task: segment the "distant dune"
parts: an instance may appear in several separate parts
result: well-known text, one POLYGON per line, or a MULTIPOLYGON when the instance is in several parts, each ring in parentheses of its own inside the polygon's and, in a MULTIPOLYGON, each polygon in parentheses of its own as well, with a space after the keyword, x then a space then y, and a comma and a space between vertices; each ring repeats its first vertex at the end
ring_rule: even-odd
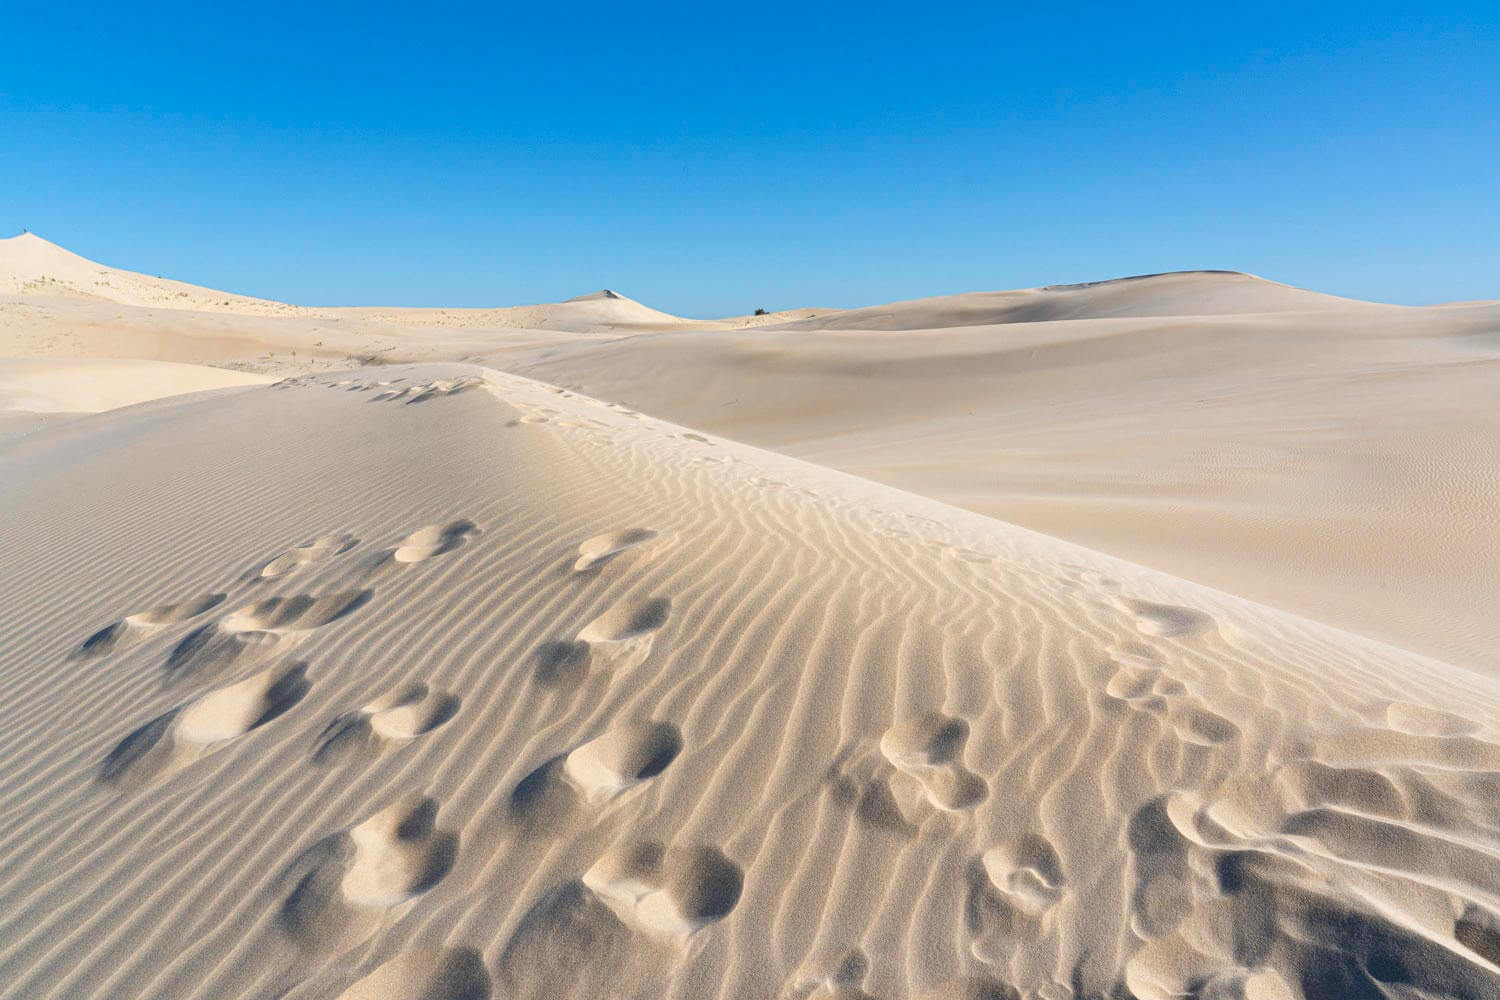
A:
POLYGON ((0 963, 6 997, 279 997, 312 1000, 658 997, 1075 1000, 1482 998, 1500 995, 1500 693, 1495 680, 930 500, 682 427, 525 378, 470 365, 386 365, 164 399, 75 420, 0 444, 0 720, 0 963))
POLYGON ((1091 319, 1171 317, 1291 312, 1315 310, 1392 308, 1312 292, 1232 271, 1187 271, 1013 291, 968 293, 907 301, 844 311, 835 316, 801 322, 790 328, 893 331, 1091 319))

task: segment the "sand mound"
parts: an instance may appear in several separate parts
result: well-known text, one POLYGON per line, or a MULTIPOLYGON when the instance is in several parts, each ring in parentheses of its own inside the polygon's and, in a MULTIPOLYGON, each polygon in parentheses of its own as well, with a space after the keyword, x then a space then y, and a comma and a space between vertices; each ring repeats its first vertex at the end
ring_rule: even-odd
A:
POLYGON ((1375 310, 1400 308, 1362 302, 1305 290, 1234 271, 1186 271, 1011 291, 966 293, 885 304, 786 324, 779 329, 820 329, 894 331, 1090 319, 1199 316, 1349 309, 1375 310))
POLYGON ((0 293, 47 297, 75 295, 131 306, 178 310, 189 309, 208 309, 247 313, 274 313, 290 308, 284 304, 223 292, 173 280, 105 266, 73 253, 34 234, 27 234, 0 240, 0 293))
MULTIPOLYGON (((607 288, 558 303, 486 309, 305 307, 229 293, 173 280, 105 266, 73 253, 32 233, 0 240, 0 294, 31 300, 81 299, 155 311, 217 313, 246 317, 273 317, 291 319, 351 320, 395 325, 515 328, 577 332, 637 327, 665 327, 691 322, 650 308, 607 288)), ((311 336, 302 346, 311 346, 311 336)))
MULTIPOLYGON (((1500 673, 1500 589, 1493 585, 1500 544, 1494 511, 1500 480, 1500 411, 1490 403, 1500 371, 1500 305, 1383 307, 1323 297, 1328 307, 1277 312, 1108 318, 1126 296, 1153 295, 1168 283, 1182 312, 1212 313, 1222 286, 1244 291, 1246 308, 1269 309, 1261 294, 1312 296, 1243 276, 1188 274, 1065 289, 1056 293, 1097 317, 999 323, 1006 311, 965 314, 945 298, 914 323, 945 324, 983 320, 993 325, 907 330, 819 329, 851 321, 848 314, 807 327, 645 335, 507 354, 505 367, 704 430, 783 452, 1075 541, 1438 658, 1500 673)), ((1049 302, 1054 292, 1040 290, 975 298, 1049 302)))
POLYGON ((0 358, 0 412, 96 412, 159 398, 217 388, 265 384, 272 380, 265 376, 194 365, 135 360, 0 358))
POLYGON ((22 861, 0 867, 0 961, 7 995, 30 997, 284 996, 289 998, 694 997, 1067 998, 1486 998, 1500 989, 1500 689, 1490 680, 972 514, 478 367, 385 367, 198 396, 90 417, 0 448, 0 714, 0 855, 22 861), (415 402, 375 399, 392 385, 448 386, 415 402))

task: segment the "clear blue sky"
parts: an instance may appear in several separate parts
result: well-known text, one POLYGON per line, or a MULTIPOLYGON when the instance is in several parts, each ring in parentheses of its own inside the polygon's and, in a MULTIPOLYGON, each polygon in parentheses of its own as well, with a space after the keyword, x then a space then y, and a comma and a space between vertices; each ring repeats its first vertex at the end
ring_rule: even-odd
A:
POLYGON ((1329 292, 1405 303, 1500 297, 1500 6, 1316 2, 1261 5, 997 4, 335 4, 63 3, 28 3, 7 13, 0 48, 0 233, 30 230, 101 262, 241 292, 309 304, 501 305, 553 300, 607 286, 674 313, 717 315, 804 305, 849 306, 952 291, 1021 287, 1194 267, 1234 268, 1329 292))

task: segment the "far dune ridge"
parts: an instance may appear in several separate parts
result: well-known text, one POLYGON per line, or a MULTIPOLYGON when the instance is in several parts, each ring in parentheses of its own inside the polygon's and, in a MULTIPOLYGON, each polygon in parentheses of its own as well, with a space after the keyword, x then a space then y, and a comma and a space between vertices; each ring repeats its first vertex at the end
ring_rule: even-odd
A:
POLYGON ((1500 689, 1494 679, 935 501, 657 419, 629 407, 478 365, 409 364, 291 375, 271 385, 228 387, 97 414, 1 443, 0 855, 25 862, 0 866, 0 992, 26 998, 284 997, 299 1000, 475 1000, 566 997, 953 1000, 1289 1000, 1496 997, 1500 988, 1500 689))

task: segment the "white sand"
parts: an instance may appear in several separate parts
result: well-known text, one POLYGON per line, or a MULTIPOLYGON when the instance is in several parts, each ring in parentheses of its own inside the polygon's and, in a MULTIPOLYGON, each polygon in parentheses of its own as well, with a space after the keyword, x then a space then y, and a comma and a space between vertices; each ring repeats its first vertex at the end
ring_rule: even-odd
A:
POLYGON ((812 329, 805 324, 737 333, 670 333, 504 354, 492 363, 596 396, 1018 523, 1452 662, 1500 673, 1500 407, 1500 303, 1408 308, 1348 302, 1242 277, 1193 273, 1048 292, 985 294, 884 307, 893 329, 812 329), (1035 320, 1019 320, 995 299, 1026 301, 1035 320), (1256 311, 1213 315, 1224 302, 1256 311), (904 329, 901 316, 928 328, 904 329))
MULTIPOLYGON (((1500 996, 1500 680, 873 482, 712 436, 562 388, 471 364, 393 364, 160 398, 0 443, 0 900, 0 995, 19 997, 509 998, 514 997, 1267 1000, 1500 996)), ((1493 462, 1452 483, 1460 407, 1476 400, 1494 307, 1400 310, 1277 290, 1247 314, 1253 279, 1198 276, 1063 294, 1071 318, 1000 323, 988 302, 983 327, 935 323, 946 307, 914 306, 922 330, 691 329, 636 336, 523 331, 490 351, 549 366, 706 415, 717 392, 742 390, 738 433, 875 461, 884 436, 896 472, 920 454, 962 483, 1083 483, 1065 453, 1136 479, 1076 491, 1080 527, 1121 505, 1117 524, 1181 523, 1174 547, 1213 562, 1214 512, 1302 494, 1301 505, 1249 515, 1274 557, 1280 530, 1386 509, 1364 545, 1378 554, 1426 538, 1486 551, 1497 527, 1479 515, 1493 462), (1307 459, 1304 465, 1247 450, 1250 474, 1196 494, 1162 470, 1190 470, 1193 444, 1241 431, 1307 459), (1416 460, 1408 413, 1425 399, 1432 428, 1425 487, 1346 448, 1356 417, 1390 416, 1366 432, 1373 454, 1416 460), (988 441, 1017 478, 962 475, 988 441), (1212 319, 1192 313, 1197 295, 1237 311, 1212 319), (1163 497, 1154 523, 1124 501, 1163 497)), ((163 345, 290 347, 292 326, 241 329, 235 316, 188 312, 163 345)), ((22 294, 0 303, 13 341, 37 335, 83 299, 22 294)), ((1412 599, 1445 591, 1416 568, 1396 582, 1412 599)), ((145 316, 103 323, 90 337, 151 327, 145 316)), ((1485 606, 1482 594, 1446 615, 1451 624, 1485 606)))
POLYGON ((209 367, 156 361, 0 357, 0 411, 61 412, 98 412, 158 398, 224 387, 265 384, 274 380, 270 377, 209 367))
POLYGON ((149 400, 229 386, 264 384, 272 380, 266 376, 203 366, 154 361, 57 358, 0 358, 0 439, 21 435, 43 427, 55 426, 77 415, 122 407, 149 400))
POLYGON ((1229 272, 1191 272, 1041 289, 956 295, 847 311, 812 309, 715 321, 686 321, 601 292, 553 305, 478 310, 306 308, 238 296, 95 265, 32 235, 0 241, 0 354, 52 357, 134 357, 210 364, 267 373, 341 369, 369 361, 472 361, 514 371, 1053 534, 1441 659, 1493 673, 1500 670, 1500 588, 1492 584, 1500 550, 1495 454, 1500 453, 1500 412, 1490 403, 1500 368, 1500 303, 1477 303, 1416 309, 1355 302, 1229 272))

